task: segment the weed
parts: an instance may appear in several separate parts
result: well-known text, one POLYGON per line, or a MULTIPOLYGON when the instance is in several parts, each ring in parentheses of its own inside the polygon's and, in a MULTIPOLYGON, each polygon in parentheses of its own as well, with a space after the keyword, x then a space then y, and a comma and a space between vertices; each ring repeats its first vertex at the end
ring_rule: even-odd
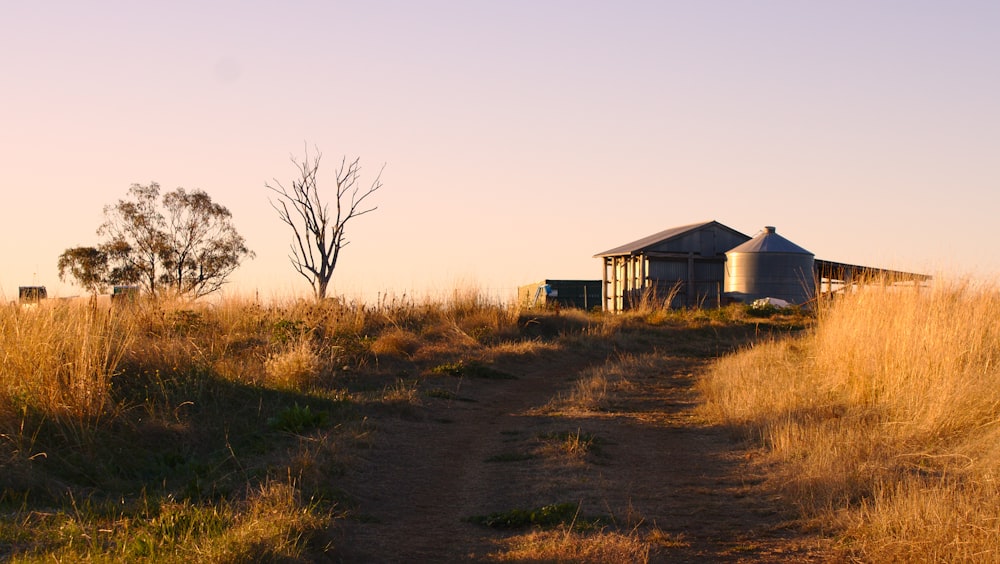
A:
POLYGON ((463 361, 442 364, 434 367, 430 371, 436 374, 442 374, 452 376, 460 376, 464 375, 465 365, 463 361))
POLYGON ((306 323, 300 319, 279 319, 272 324, 271 331, 271 337, 273 341, 278 343, 283 344, 298 340, 307 333, 306 323))
POLYGON ((582 457, 590 453, 598 454, 600 450, 599 446, 601 442, 599 438, 589 433, 582 432, 579 428, 574 432, 567 432, 547 433, 539 436, 540 439, 546 442, 552 442, 556 444, 561 452, 569 456, 576 457, 582 457))
POLYGON ((466 518, 468 522, 491 528, 502 529, 517 529, 531 527, 552 527, 560 525, 572 525, 575 530, 587 530, 592 529, 607 521, 605 517, 582 517, 579 513, 579 505, 572 503, 557 503, 530 509, 516 509, 466 518))
POLYGON ((329 419, 329 413, 324 411, 313 412, 308 405, 300 407, 297 403, 280 411, 275 415, 267 420, 268 427, 274 430, 284 431, 297 434, 326 426, 329 419))
POLYGON ((509 380, 518 379, 513 375, 496 369, 488 365, 478 361, 471 361, 467 363, 461 360, 456 362, 443 364, 436 366, 431 369, 431 373, 453 376, 487 379, 492 379, 509 380))

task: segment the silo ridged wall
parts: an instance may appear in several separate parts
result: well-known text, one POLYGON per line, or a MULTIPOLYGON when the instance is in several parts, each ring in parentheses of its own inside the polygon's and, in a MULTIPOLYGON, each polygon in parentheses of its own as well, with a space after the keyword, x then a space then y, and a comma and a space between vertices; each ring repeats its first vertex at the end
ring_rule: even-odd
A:
POLYGON ((804 304, 814 297, 815 285, 813 272, 814 266, 814 257, 810 254, 774 252, 732 252, 727 254, 725 277, 725 291, 727 295, 746 303, 759 299, 768 297, 781 299, 794 304, 804 304))

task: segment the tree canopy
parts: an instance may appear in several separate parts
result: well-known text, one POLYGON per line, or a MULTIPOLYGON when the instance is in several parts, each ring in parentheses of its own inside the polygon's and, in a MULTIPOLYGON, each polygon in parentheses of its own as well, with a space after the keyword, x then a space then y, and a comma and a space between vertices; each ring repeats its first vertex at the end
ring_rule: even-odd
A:
POLYGON ((76 247, 68 249, 61 254, 58 261, 59 278, 64 281, 69 275, 80 285, 96 296, 99 293, 103 292, 112 281, 109 276, 108 257, 106 252, 94 247, 76 247))

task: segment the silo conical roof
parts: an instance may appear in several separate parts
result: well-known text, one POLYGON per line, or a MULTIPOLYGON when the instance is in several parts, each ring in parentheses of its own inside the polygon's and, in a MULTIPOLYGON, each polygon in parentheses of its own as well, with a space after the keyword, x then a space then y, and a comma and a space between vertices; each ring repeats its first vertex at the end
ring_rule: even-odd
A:
POLYGON ((800 254, 813 256, 813 253, 799 246, 778 234, 774 226, 766 226, 763 231, 748 241, 729 250, 726 254, 735 253, 777 253, 800 254))

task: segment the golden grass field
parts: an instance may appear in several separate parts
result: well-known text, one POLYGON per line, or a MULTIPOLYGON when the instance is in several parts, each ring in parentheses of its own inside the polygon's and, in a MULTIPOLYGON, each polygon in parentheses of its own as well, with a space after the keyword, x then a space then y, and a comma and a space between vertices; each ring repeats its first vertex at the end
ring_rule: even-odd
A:
POLYGON ((810 524, 837 537, 844 554, 865 562, 917 561, 996 562, 1000 553, 1000 292, 963 283, 943 284, 931 288, 869 287, 820 310, 816 325, 800 337, 760 343, 739 354, 722 358, 700 385, 706 399, 703 409, 713 420, 733 427, 766 450, 773 481, 810 524))
MULTIPOLYGON (((529 311, 467 293, 434 303, 387 297, 376 304, 230 298, 219 303, 141 302, 125 307, 70 302, 0 309, 0 559, 16 561, 336 561, 338 523, 350 518, 350 501, 335 485, 378 434, 381 418, 407 418, 422 401, 452 393, 428 385, 429 379, 456 372, 495 378, 495 366, 528 367, 546 359, 603 358, 602 367, 582 370, 576 383, 549 410, 608 410, 609 380, 624 382, 640 372, 668 371, 666 355, 638 356, 655 344, 711 361, 709 370, 695 375, 700 424, 726 428, 748 448, 762 454, 754 458, 801 531, 833 540, 833 560, 994 562, 1000 559, 1000 498, 996 477, 1000 461, 1000 292, 966 283, 940 283, 930 288, 872 286, 824 304, 817 311, 758 318, 738 306, 717 310, 668 311, 649 305, 629 314, 529 311), (715 342, 727 326, 761 332, 735 354, 715 342)), ((536 527, 497 561, 644 561, 649 558, 651 537, 616 531, 578 536, 536 527)), ((563 452, 586 450, 579 431, 557 449, 563 452)))

